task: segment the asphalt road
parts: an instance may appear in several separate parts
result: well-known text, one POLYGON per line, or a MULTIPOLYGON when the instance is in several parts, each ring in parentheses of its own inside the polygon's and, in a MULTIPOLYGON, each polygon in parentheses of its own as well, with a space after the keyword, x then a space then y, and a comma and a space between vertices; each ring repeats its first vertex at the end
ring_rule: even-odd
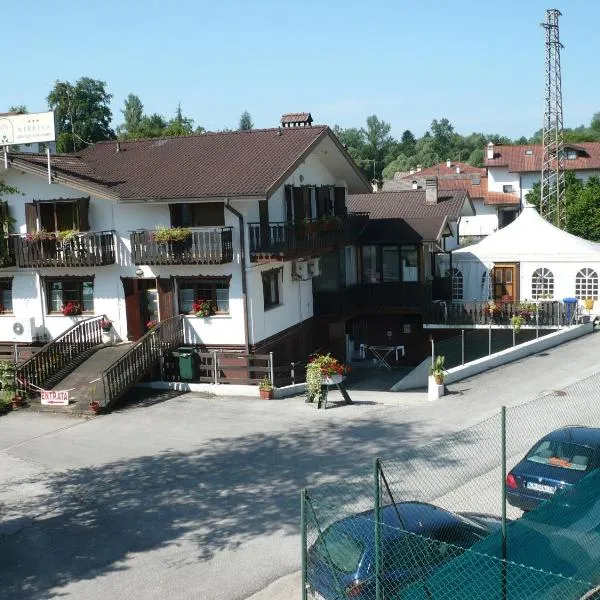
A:
POLYGON ((427 402, 424 394, 390 394, 361 390, 352 394, 357 403, 319 412, 299 398, 271 402, 234 398, 207 398, 193 393, 154 402, 136 402, 110 415, 88 420, 62 416, 19 412, 0 418, 0 598, 19 600, 24 598, 187 600, 242 600, 299 567, 299 493, 307 485, 317 495, 343 498, 349 508, 358 501, 357 488, 348 483, 358 478, 367 485, 374 456, 382 456, 395 495, 439 501, 450 508, 499 511, 499 406, 517 406, 549 393, 543 401, 508 410, 508 456, 517 457, 541 434, 568 421, 600 425, 600 376, 577 383, 599 371, 600 336, 593 334, 557 348, 450 386, 450 394, 434 404, 427 402))

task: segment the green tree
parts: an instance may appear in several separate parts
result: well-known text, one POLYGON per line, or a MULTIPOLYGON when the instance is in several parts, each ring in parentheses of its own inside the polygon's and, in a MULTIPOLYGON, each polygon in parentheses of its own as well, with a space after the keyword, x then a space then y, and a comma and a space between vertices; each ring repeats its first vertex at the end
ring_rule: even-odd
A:
POLYGON ((119 136, 124 139, 130 139, 139 136, 138 132, 144 115, 143 112, 143 105, 140 99, 137 95, 130 93, 124 101, 124 107, 121 111, 124 117, 124 123, 118 127, 119 136))
POLYGON ((485 163, 484 160, 484 150, 481 148, 472 151, 468 158, 468 162, 471 166, 476 167, 483 167, 485 163))
POLYGON ((76 81, 74 85, 69 82, 57 81, 47 97, 49 108, 55 111, 58 126, 57 137, 57 151, 62 152, 75 152, 94 142, 116 138, 111 126, 112 113, 109 106, 112 95, 106 91, 106 83, 86 76, 76 81))
POLYGON ((390 134, 391 128, 390 124, 380 119, 375 115, 370 115, 366 121, 366 128, 361 129, 361 133, 364 141, 359 164, 367 177, 371 178, 380 179, 384 168, 394 157, 398 148, 397 142, 390 134))
POLYGON ((194 120, 191 118, 183 115, 180 102, 177 107, 175 117, 169 121, 163 133, 164 136, 182 136, 191 135, 194 131, 193 126, 194 120))
POLYGON ((239 125, 238 129, 241 131, 253 130, 254 126, 251 117, 250 113, 246 110, 242 112, 239 121, 239 125))
POLYGON ((454 143, 454 128, 447 118, 443 118, 439 120, 434 119, 431 124, 431 132, 433 139, 433 151, 438 157, 438 161, 446 160, 446 158, 450 158, 454 143))
POLYGON ((409 130, 405 130, 402 134, 400 144, 400 150, 405 156, 410 156, 414 153, 416 144, 416 139, 413 133, 409 130))
POLYGON ((600 132, 600 112, 596 112, 593 116, 590 125, 590 129, 600 132))
POLYGON ((136 135, 140 138, 152 138, 164 136, 164 132, 167 126, 166 120, 160 115, 156 113, 149 115, 143 116, 139 124, 136 135))
POLYGON ((9 107, 8 112, 20 114, 27 114, 28 112, 27 108, 24 104, 20 104, 18 105, 13 105, 9 107))

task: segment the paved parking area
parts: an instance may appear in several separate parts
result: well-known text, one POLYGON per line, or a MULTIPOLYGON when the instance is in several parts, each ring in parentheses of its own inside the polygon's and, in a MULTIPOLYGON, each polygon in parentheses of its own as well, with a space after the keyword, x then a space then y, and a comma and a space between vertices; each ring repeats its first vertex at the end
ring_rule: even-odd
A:
MULTIPOLYGON (((273 401, 235 398, 209 398, 200 394, 166 395, 153 402, 141 400, 109 415, 93 419, 17 412, 0 419, 0 596, 16 600, 45 598, 100 599, 240 600, 250 597, 273 600, 298 597, 299 539, 299 491, 304 486, 343 481, 369 469, 374 456, 396 457, 407 451, 420 460, 427 458, 420 448, 446 433, 459 431, 498 412, 498 406, 520 404, 597 372, 600 337, 595 334, 449 387, 451 394, 436 403, 427 403, 425 393, 395 394, 358 389, 351 392, 356 404, 319 411, 297 398, 273 401)), ((482 452, 473 441, 473 452, 482 452)))

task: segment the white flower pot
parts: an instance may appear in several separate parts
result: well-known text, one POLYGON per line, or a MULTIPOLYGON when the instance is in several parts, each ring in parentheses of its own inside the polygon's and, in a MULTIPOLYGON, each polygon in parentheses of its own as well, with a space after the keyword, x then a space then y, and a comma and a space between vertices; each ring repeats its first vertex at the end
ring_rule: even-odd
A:
POLYGON ((114 344, 114 336, 112 330, 106 331, 102 330, 101 332, 101 336, 102 342, 105 346, 110 346, 114 344))
POLYGON ((338 374, 334 374, 334 375, 323 377, 323 384, 328 385, 335 385, 341 383, 344 379, 343 375, 338 374))

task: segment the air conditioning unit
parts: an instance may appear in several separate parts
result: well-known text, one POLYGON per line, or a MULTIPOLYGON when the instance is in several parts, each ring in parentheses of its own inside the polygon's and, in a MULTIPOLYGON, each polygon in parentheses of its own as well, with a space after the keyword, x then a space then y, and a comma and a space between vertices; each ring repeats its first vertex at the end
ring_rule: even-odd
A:
POLYGON ((310 278, 308 270, 308 262, 304 261, 294 261, 292 268, 292 276, 294 280, 306 280, 310 278))
POLYGON ((14 342, 19 342, 30 343, 36 340, 35 318, 26 318, 17 320, 13 324, 11 334, 11 340, 14 342))
POLYGON ((320 258, 315 258, 308 261, 308 273, 310 277, 318 277, 321 273, 321 269, 320 258))

